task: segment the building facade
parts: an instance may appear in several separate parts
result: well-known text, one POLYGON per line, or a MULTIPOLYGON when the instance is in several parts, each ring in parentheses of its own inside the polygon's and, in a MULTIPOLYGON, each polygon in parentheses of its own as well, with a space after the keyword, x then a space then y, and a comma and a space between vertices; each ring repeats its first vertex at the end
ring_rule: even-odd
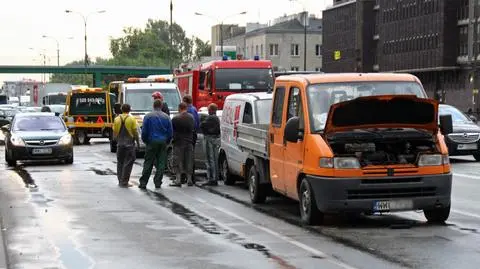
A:
POLYGON ((241 35, 245 33, 246 29, 246 27, 242 27, 235 24, 224 24, 220 25, 221 24, 212 26, 211 33, 211 55, 214 56, 222 56, 220 52, 215 50, 216 46, 221 46, 221 40, 223 39, 224 41, 235 36, 241 35))
POLYGON ((304 70, 304 54, 305 22, 307 23, 306 40, 307 38, 306 55, 306 69, 310 71, 320 71, 322 67, 322 20, 310 15, 306 12, 301 13, 276 19, 274 24, 270 26, 261 27, 248 31, 244 34, 233 37, 223 41, 225 45, 235 46, 238 54, 242 55, 244 58, 251 59, 258 55, 260 59, 271 60, 275 70, 304 70))
POLYGON ((421 80, 429 96, 457 107, 465 111, 469 109, 480 110, 478 99, 479 78, 474 55, 479 55, 478 30, 474 31, 478 23, 472 23, 480 14, 478 7, 474 9, 475 0, 401 0, 397 1, 385 0, 344 0, 336 2, 323 12, 324 29, 323 36, 323 66, 325 72, 402 72, 414 74, 421 80))

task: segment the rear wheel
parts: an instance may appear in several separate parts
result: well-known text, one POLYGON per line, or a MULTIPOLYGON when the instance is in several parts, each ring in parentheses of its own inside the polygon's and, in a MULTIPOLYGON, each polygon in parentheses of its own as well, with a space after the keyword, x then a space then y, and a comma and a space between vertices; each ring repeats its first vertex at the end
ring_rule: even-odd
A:
POLYGON ((83 145, 88 143, 88 139, 86 135, 86 132, 82 130, 80 130, 75 132, 75 136, 77 144, 78 145, 83 145))
POLYGON ((480 152, 473 154, 473 158, 474 157, 476 161, 480 161, 480 152))
POLYGON ((310 225, 315 224, 319 224, 323 222, 323 213, 318 210, 316 203, 315 195, 308 180, 304 178, 301 183, 300 187, 299 196, 299 203, 300 207, 301 219, 304 224, 310 225))
POLYGON ((235 184, 235 180, 233 176, 229 171, 228 163, 226 157, 223 155, 220 159, 219 163, 220 169, 220 174, 221 180, 223 180, 225 185, 231 185, 235 184))
POLYGON ((446 206, 448 207, 437 208, 430 210, 424 210, 424 214, 429 223, 438 224, 442 224, 448 219, 450 212, 450 206, 446 206))
POLYGON ((255 165, 252 165, 249 170, 248 177, 248 185, 250 196, 252 203, 264 203, 267 197, 267 189, 265 184, 260 184, 260 179, 257 171, 255 165))

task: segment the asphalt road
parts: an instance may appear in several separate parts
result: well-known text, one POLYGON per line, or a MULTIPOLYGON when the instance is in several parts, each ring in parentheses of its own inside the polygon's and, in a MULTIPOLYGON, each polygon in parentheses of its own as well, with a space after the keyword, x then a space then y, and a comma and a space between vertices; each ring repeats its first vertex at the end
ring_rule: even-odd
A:
MULTIPOLYGON (((107 142, 93 140, 92 145, 76 147, 74 165, 29 163, 10 170, 0 161, 0 209, 4 239, 8 255, 9 268, 195 268, 348 268, 479 268, 480 260, 480 203, 478 181, 480 177, 480 164, 467 159, 454 162, 454 190, 452 215, 446 226, 429 226, 421 213, 417 212, 368 217, 352 220, 334 216, 329 218, 326 225, 319 227, 301 227, 298 223, 298 211, 296 203, 280 197, 270 198, 266 205, 252 207, 249 203, 247 191, 241 186, 220 186, 207 189, 196 187, 170 188, 167 176, 162 189, 155 192, 151 181, 147 192, 136 188, 124 189, 118 188, 115 173, 115 155, 109 152, 107 142)), ((143 159, 138 159, 134 168, 132 182, 137 185, 143 159)))

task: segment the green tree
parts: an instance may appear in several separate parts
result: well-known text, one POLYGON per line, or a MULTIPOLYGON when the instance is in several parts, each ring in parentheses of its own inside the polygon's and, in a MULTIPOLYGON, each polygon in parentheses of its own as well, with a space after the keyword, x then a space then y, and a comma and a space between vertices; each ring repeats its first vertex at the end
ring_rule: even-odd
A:
POLYGON ((200 60, 201 57, 206 56, 211 56, 211 46, 208 41, 206 42, 205 42, 200 39, 196 37, 194 37, 194 43, 195 47, 194 56, 194 60, 200 60))

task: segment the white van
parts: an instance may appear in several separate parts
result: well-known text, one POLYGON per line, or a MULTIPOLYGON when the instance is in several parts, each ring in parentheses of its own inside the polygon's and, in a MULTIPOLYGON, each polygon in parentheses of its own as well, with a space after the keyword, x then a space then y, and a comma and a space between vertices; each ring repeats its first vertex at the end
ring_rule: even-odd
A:
POLYGON ((236 142, 237 134, 236 126, 240 123, 263 124, 269 124, 269 120, 272 103, 272 93, 258 92, 256 93, 246 93, 229 95, 225 100, 221 120, 221 144, 219 156, 219 162, 220 178, 227 185, 232 185, 236 181, 235 176, 245 177, 246 173, 245 169, 248 154, 240 150, 236 142))

